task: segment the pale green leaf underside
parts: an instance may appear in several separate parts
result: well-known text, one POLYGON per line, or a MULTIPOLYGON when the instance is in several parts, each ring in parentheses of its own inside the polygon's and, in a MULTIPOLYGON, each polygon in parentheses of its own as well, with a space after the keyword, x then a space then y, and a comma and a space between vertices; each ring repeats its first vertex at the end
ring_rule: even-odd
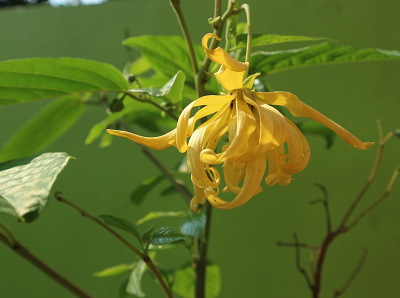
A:
POLYGON ((350 46, 339 46, 328 43, 323 43, 316 45, 300 49, 271 52, 257 52, 252 55, 250 65, 250 73, 254 73, 259 72, 263 74, 272 74, 277 72, 295 68, 319 65, 343 63, 392 59, 400 59, 400 51, 390 51, 378 49, 356 49, 350 46))
POLYGON ((84 104, 79 96, 67 96, 54 101, 39 112, 35 117, 31 119, 18 131, 11 138, 3 147, 0 154, 0 161, 3 161, 31 155, 42 150, 58 138, 74 124, 82 115, 85 110, 86 105, 84 104))
POLYGON ((150 220, 166 217, 185 217, 187 214, 187 212, 186 212, 182 210, 178 211, 152 211, 147 214, 147 215, 136 222, 136 225, 140 225, 150 220))
POLYGON ((28 59, 11 60, 0 62, 0 106, 4 105, 56 97, 86 92, 111 91, 120 92, 124 92, 129 88, 128 83, 123 76, 121 72, 111 65, 90 60, 74 58, 32 58, 28 59))
POLYGON ((8 161, 0 164, 0 213, 6 213, 18 218, 22 218, 28 221, 34 220, 42 211, 46 205, 51 188, 58 175, 66 165, 70 158, 67 153, 45 153, 41 155, 8 161))
POLYGON ((182 71, 178 71, 164 86, 159 89, 153 87, 149 88, 133 89, 128 90, 128 92, 137 93, 145 93, 155 97, 167 97, 171 102, 176 103, 180 102, 182 98, 183 87, 185 80, 185 75, 182 71))
MULTIPOLYGON (((252 34, 252 47, 263 46, 275 44, 291 42, 310 41, 315 41, 324 39, 326 38, 314 37, 302 36, 288 35, 262 34, 252 34)), ((230 50, 235 50, 241 48, 245 48, 247 44, 247 34, 239 34, 236 38, 237 43, 236 47, 230 50)))
POLYGON ((181 224, 180 229, 181 233, 189 237, 195 238, 196 237, 203 237, 205 229, 206 221, 206 217, 204 213, 190 213, 183 223, 181 224))

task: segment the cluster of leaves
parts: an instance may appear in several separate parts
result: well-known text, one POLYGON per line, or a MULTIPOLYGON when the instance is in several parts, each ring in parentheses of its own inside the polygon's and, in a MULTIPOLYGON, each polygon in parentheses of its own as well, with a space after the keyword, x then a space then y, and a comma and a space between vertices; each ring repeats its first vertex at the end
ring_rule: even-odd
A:
MULTIPOLYGON (((178 114, 188 103, 196 98, 195 80, 185 41, 179 36, 144 36, 127 38, 123 43, 127 47, 141 51, 141 57, 127 65, 122 72, 108 64, 84 59, 66 58, 34 58, 0 62, 0 106, 54 98, 46 107, 19 129, 0 151, 0 181, 0 213, 6 213, 27 221, 35 220, 46 204, 52 184, 70 157, 65 153, 50 153, 28 158, 24 157, 42 151, 63 134, 84 115, 85 109, 94 106, 105 107, 107 115, 103 121, 94 125, 86 139, 86 145, 100 139, 100 147, 111 145, 111 138, 103 132, 109 127, 118 127, 122 122, 135 125, 157 133, 174 125, 178 114), (149 126, 149 118, 154 125, 149 126)), ((252 53, 250 72, 261 72, 261 79, 255 82, 256 89, 265 89, 262 77, 267 75, 300 67, 348 62, 388 59, 400 59, 400 52, 375 49, 360 50, 326 42, 314 44, 322 39, 300 36, 254 35, 253 47, 297 41, 314 43, 306 48, 272 52, 260 51, 252 53)), ((138 242, 143 252, 154 258, 156 250, 178 245, 191 246, 194 238, 201 238, 204 233, 205 216, 181 211, 169 213, 155 212, 149 214, 135 224, 109 215, 100 217, 106 224, 132 234, 138 242), (167 217, 185 217, 178 230, 170 227, 155 228, 153 224, 143 234, 138 227, 147 221, 167 217)), ((141 280, 146 271, 145 263, 140 259, 133 263, 119 265, 97 272, 96 276, 108 276, 130 272, 128 280, 124 288, 127 293, 142 297, 141 280)), ((164 273, 164 277, 175 292, 184 297, 192 297, 194 290, 186 285, 193 285, 194 273, 189 263, 180 268, 164 273)), ((156 176, 142 182, 133 192, 134 203, 139 203, 152 188, 163 180, 165 176, 156 176)), ((220 284, 219 268, 210 263, 207 269, 209 298, 218 296, 220 284)), ((312 122, 303 122, 298 125, 306 133, 314 133, 326 138, 328 146, 332 145, 333 134, 323 126, 312 122)), ((243 53, 245 34, 239 34, 229 42, 232 55, 239 58, 243 53)), ((218 94, 220 88, 212 76, 207 86, 207 92, 218 94)), ((201 45, 195 44, 194 49, 198 61, 202 61, 205 55, 201 45)), ((162 193, 167 193, 172 189, 168 188, 162 193)))
MULTIPOLYGON (((204 214, 183 211, 157 212, 153 211, 135 223, 116 217, 102 214, 99 218, 108 225, 122 230, 134 236, 141 248, 144 254, 149 255, 154 262, 158 250, 170 249, 179 245, 183 245, 189 248, 195 239, 204 237, 206 219, 204 214), (156 219, 165 218, 165 217, 176 218, 183 218, 178 230, 172 227, 163 227, 156 229, 154 224, 147 228, 144 233, 140 233, 140 229, 143 224, 156 219)), ((95 276, 102 277, 106 277, 124 274, 128 274, 128 278, 124 284, 123 288, 126 294, 130 294, 139 297, 145 296, 141 286, 142 280, 147 268, 145 262, 141 259, 132 263, 120 264, 95 273, 95 276)), ((193 297, 194 293, 194 283, 195 277, 194 270, 190 262, 188 262, 177 268, 162 272, 171 289, 176 293, 183 297, 193 297)), ((210 263, 207 266, 208 279, 206 285, 207 297, 218 297, 221 280, 219 268, 217 265, 210 263)))

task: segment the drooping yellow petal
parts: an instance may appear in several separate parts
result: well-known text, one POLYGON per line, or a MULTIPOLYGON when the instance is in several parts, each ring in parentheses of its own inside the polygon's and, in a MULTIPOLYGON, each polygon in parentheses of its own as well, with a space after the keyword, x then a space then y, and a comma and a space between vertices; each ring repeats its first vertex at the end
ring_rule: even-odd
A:
POLYGON ((262 155, 265 155, 266 152, 286 142, 289 134, 287 121, 285 117, 277 110, 271 106, 255 100, 249 90, 245 90, 244 94, 244 98, 247 103, 252 106, 255 111, 254 114, 258 122, 259 134, 259 139, 257 149, 247 160, 240 160, 243 162, 247 162, 252 160, 257 159, 262 155))
POLYGON ((306 104, 300 101, 294 94, 287 92, 252 92, 255 98, 267 104, 272 105, 280 105, 286 107, 290 111, 293 116, 300 117, 307 117, 321 123, 332 130, 340 137, 346 142, 352 146, 358 149, 368 149, 375 143, 371 142, 362 142, 357 138, 341 126, 306 104))
POLYGON ((226 51, 219 47, 215 48, 217 49, 212 49, 212 50, 208 48, 208 43, 209 39, 213 38, 213 37, 220 41, 221 39, 217 36, 211 33, 209 33, 204 36, 202 40, 202 45, 204 49, 207 56, 213 61, 224 66, 232 71, 241 72, 245 71, 248 67, 248 63, 242 63, 236 60, 229 55, 226 51))
POLYGON ((246 168, 246 173, 244 181, 243 186, 240 192, 233 201, 229 202, 223 200, 206 189, 205 192, 207 200, 214 206, 221 209, 232 209, 242 205, 248 201, 253 196, 260 191, 260 183, 265 173, 266 167, 266 161, 265 157, 261 157, 261 158, 252 162, 247 163, 246 168))
POLYGON ((231 117, 229 127, 230 125, 229 134, 229 144, 226 150, 222 153, 217 154, 210 150, 202 151, 201 156, 201 160, 206 163, 211 164, 218 164, 223 162, 228 159, 235 159, 235 155, 239 152, 244 148, 247 148, 248 139, 255 130, 256 122, 254 117, 246 103, 243 99, 242 92, 238 90, 237 97, 235 101, 235 115, 231 117))
POLYGON ((137 143, 148 147, 157 150, 163 150, 167 148, 171 145, 176 147, 176 134, 177 128, 168 133, 161 136, 155 137, 145 137, 141 136, 125 131, 107 129, 107 132, 110 134, 126 138, 131 140, 137 143))

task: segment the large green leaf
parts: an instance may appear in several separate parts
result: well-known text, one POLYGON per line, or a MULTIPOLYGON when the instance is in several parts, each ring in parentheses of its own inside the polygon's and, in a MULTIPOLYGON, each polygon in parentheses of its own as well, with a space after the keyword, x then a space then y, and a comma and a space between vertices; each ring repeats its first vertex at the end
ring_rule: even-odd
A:
POLYGON ((378 49, 356 49, 350 46, 339 46, 328 43, 322 43, 320 44, 299 49, 270 52, 257 52, 252 55, 250 65, 250 73, 254 73, 259 72, 263 74, 270 74, 295 68, 317 65, 335 64, 340 63, 394 59, 400 59, 400 51, 390 51, 378 49))
POLYGON ((128 83, 123 76, 121 72, 111 65, 90 60, 74 58, 32 58, 30 59, 11 60, 0 62, 0 106, 5 105, 68 95, 85 92, 111 91, 120 92, 124 92, 129 88, 128 83))
POLYGON ((6 213, 26 221, 32 221, 37 218, 47 204, 49 194, 52 186, 58 175, 66 165, 70 158, 67 153, 43 153, 45 154, 0 163, 0 213, 6 213))
MULTIPOLYGON (((288 35, 262 34, 252 34, 252 47, 269 45, 283 43, 291 42, 308 41, 314 41, 323 39, 325 38, 314 37, 302 36, 288 35)), ((235 50, 239 48, 245 48, 247 44, 247 34, 240 34, 236 36, 236 43, 237 43, 236 47, 230 50, 235 50)))
POLYGON ((76 96, 68 96, 57 100, 48 105, 29 121, 17 132, 13 136, 4 146, 0 154, 0 161, 2 161, 19 158, 37 153, 37 152, 42 150, 54 141, 69 129, 82 115, 86 106, 80 97, 76 96))
MULTIPOLYGON (((188 298, 194 298, 195 286, 195 273, 193 268, 191 264, 187 264, 175 272, 174 281, 172 288, 173 291, 183 297, 188 298)), ((205 298, 213 298, 218 297, 221 289, 221 276, 219 266, 215 265, 217 264, 208 263, 206 267, 205 298)))
MULTIPOLYGON (((194 76, 185 40, 179 36, 162 36, 145 35, 137 37, 131 37, 123 41, 123 44, 132 48, 139 49, 147 61, 151 64, 153 69, 169 77, 171 77, 175 75, 177 71, 182 70, 189 79, 194 80, 194 76)), ((205 55, 203 48, 200 45, 194 44, 194 50, 198 61, 204 59, 205 55)))

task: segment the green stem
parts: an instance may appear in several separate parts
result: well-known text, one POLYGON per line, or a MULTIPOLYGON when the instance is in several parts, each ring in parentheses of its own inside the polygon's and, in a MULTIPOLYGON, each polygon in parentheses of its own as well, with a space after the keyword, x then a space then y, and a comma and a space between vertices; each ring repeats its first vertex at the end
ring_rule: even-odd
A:
MULTIPOLYGON (((251 21, 250 8, 248 4, 243 4, 240 9, 244 9, 246 13, 247 22, 248 30, 247 42, 246 53, 245 62, 246 62, 250 63, 252 44, 252 26, 251 21)), ((247 69, 244 74, 244 79, 246 79, 248 75, 248 69, 247 69)))
POLYGON ((196 263, 196 269, 195 267, 196 275, 196 298, 204 298, 205 296, 206 273, 207 261, 207 256, 209 240, 211 224, 212 209, 212 205, 207 201, 206 201, 203 207, 206 215, 206 223, 205 230, 204 241, 198 239, 199 252, 200 252, 198 261, 196 263))
POLYGON ((9 247, 15 252, 28 261, 57 282, 72 293, 79 297, 92 297, 86 293, 47 265, 39 259, 20 243, 19 243, 8 229, 0 222, 0 241, 9 247))
POLYGON ((170 0, 171 7, 172 7, 176 15, 182 31, 185 40, 187 45, 192 66, 194 77, 197 75, 198 71, 197 61, 196 58, 193 46, 186 22, 185 21, 182 11, 180 7, 180 0, 170 0))
MULTIPOLYGON (((209 76, 207 73, 211 64, 211 60, 206 56, 197 74, 196 79, 196 85, 197 97, 201 97, 205 95, 205 85, 207 82, 209 76)), ((228 8, 222 16, 218 20, 217 18, 220 16, 216 16, 216 21, 213 24, 214 32, 212 33, 220 37, 221 37, 223 31, 224 25, 229 17, 232 15, 240 13, 241 10, 235 9, 235 2, 229 2, 228 8)), ((214 38, 211 42, 209 48, 214 49, 219 45, 219 41, 214 38)), ((215 1, 218 2, 218 0, 215 1)))
POLYGON ((147 254, 145 254, 140 251, 117 233, 101 221, 86 211, 61 196, 59 192, 54 195, 58 201, 63 203, 73 208, 79 212, 83 217, 87 218, 103 228, 104 229, 120 241, 147 264, 148 268, 150 269, 157 280, 160 284, 163 290, 166 297, 173 298, 170 290, 164 281, 160 273, 152 261, 147 254))

